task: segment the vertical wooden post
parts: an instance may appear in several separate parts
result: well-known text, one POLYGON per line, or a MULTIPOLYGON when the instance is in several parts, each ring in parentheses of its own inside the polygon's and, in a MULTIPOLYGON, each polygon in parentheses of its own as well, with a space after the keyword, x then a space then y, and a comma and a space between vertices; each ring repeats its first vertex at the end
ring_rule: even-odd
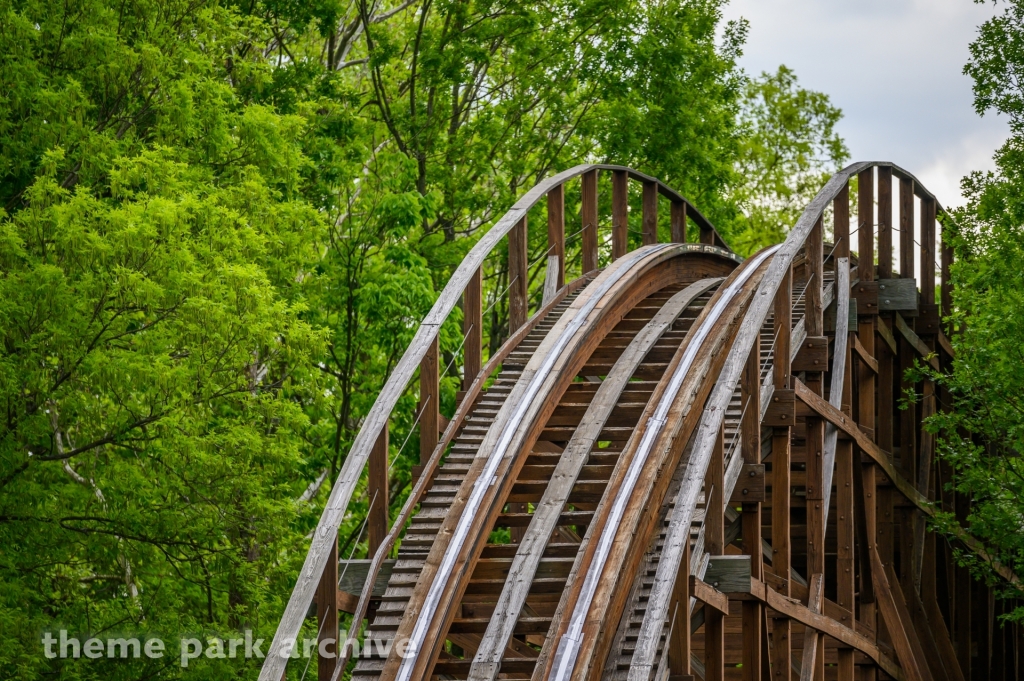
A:
POLYGON ((687 218, 685 201, 673 201, 671 205, 671 239, 673 243, 686 243, 687 218))
POLYGON ((509 267, 509 335, 514 334, 520 327, 526 323, 528 316, 528 237, 527 219, 525 215, 508 233, 509 253, 508 257, 509 267))
MULTIPOLYGON (((791 563, 790 540, 791 468, 791 426, 773 428, 772 449, 772 570, 785 581, 779 592, 788 597, 790 593, 790 567, 791 563)), ((792 299, 792 269, 785 274, 774 301, 774 324, 775 346, 773 358, 773 382, 776 390, 790 389, 791 358, 792 299)), ((789 681, 791 677, 791 621, 786 618, 774 618, 772 625, 772 640, 771 655, 772 681, 789 681)))
MULTIPOLYGON (((941 251, 940 300, 940 315, 944 317, 951 314, 952 300, 951 265, 954 257, 952 243, 952 239, 946 233, 947 225, 943 224, 940 236, 941 251)), ((945 332, 950 333, 949 328, 945 332)))
POLYGON ((581 220, 582 235, 582 269, 584 274, 594 271, 598 268, 598 172, 596 169, 585 172, 581 177, 582 191, 581 220))
MULTIPOLYGON (((724 480, 724 425, 719 430, 705 480, 706 507, 705 524, 705 548, 712 556, 724 554, 724 498, 723 494, 724 480)), ((705 606, 705 681, 725 681, 725 617, 715 609, 705 606)))
MULTIPOLYGON (((845 611, 841 616, 842 624, 855 629, 854 617, 856 613, 854 493, 854 463, 852 442, 843 438, 837 441, 834 477, 836 492, 837 559, 836 563, 837 581, 837 603, 845 611)), ((847 183, 833 201, 836 276, 834 281, 839 282, 838 272, 840 267, 849 267, 850 244, 849 199, 849 186, 847 183)), ((847 353, 844 364, 843 394, 841 403, 844 414, 852 417, 852 358, 853 334, 851 330, 848 334, 847 353)), ((855 673, 854 651, 850 648, 840 647, 838 653, 838 681, 854 681, 855 673)))
POLYGON ((892 245, 892 168, 888 166, 878 166, 877 171, 878 197, 878 280, 891 278, 893 270, 892 245))
POLYGON ((386 421, 370 453, 368 464, 368 493, 371 504, 368 514, 367 526, 368 538, 368 552, 371 557, 384 541, 389 529, 389 501, 388 456, 389 434, 386 421))
MULTIPOLYGON (((875 280, 874 253, 874 169, 867 169, 858 175, 858 279, 862 282, 870 282, 875 280)), ((857 417, 860 425, 874 440, 876 422, 875 415, 875 374, 862 362, 858 362, 858 376, 857 417)), ((865 496, 871 499, 867 509, 869 542, 876 544, 878 540, 880 506, 877 490, 876 469, 865 469, 865 496)), ((861 343, 870 355, 875 356, 875 310, 863 310, 858 307, 858 336, 861 343)), ((877 632, 882 619, 876 618, 878 622, 870 622, 877 632)))
POLYGON ((820 216, 809 234, 806 244, 806 253, 809 276, 806 295, 806 328, 808 336, 819 336, 823 334, 823 315, 822 304, 823 270, 822 220, 820 216))
POLYGON ((463 295, 463 331, 465 339, 464 344, 464 366, 462 386, 462 391, 468 391, 474 380, 482 369, 482 328, 483 324, 482 313, 483 306, 482 285, 482 269, 478 268, 469 280, 463 295))
MULTIPOLYGON (((854 464, 855 487, 859 487, 860 498, 855 500, 856 506, 855 512, 859 516, 857 522, 863 526, 863 534, 857 538, 863 540, 863 544, 859 546, 859 619, 876 632, 876 640, 880 639, 876 623, 882 621, 878 616, 871 573, 870 552, 877 544, 877 499, 876 466, 872 463, 861 463, 855 449, 854 464)), ((862 681, 871 681, 877 678, 877 667, 866 667, 862 674, 862 681)))
POLYGON ((612 179, 612 260, 620 258, 628 252, 628 176, 626 171, 614 170, 612 179))
POLYGON ((900 179, 900 270, 902 278, 914 278, 914 249, 915 245, 914 232, 914 181, 907 179, 900 179))
POLYGON ((547 195, 548 217, 548 243, 549 247, 548 258, 557 257, 557 275, 555 283, 555 290, 561 289, 564 285, 564 241, 565 237, 564 224, 564 185, 559 185, 550 190, 547 195))
POLYGON ((672 637, 668 646, 670 677, 676 677, 690 675, 691 665, 690 659, 691 653, 690 608, 689 578, 690 572, 691 550, 688 540, 683 548, 683 554, 673 593, 673 608, 675 621, 672 630, 672 637))
POLYGON ((701 244, 714 245, 715 243, 715 236, 714 231, 712 228, 701 225, 699 229, 699 240, 701 244))
MULTIPOLYGON (((421 361, 420 368, 420 398, 419 407, 421 411, 420 420, 420 467, 426 464, 438 443, 439 435, 439 365, 438 340, 435 336, 421 361)), ((417 477, 420 471, 414 471, 417 477)))
POLYGON ((935 264, 936 242, 935 226, 936 218, 936 201, 931 198, 921 198, 921 281, 920 285, 922 306, 935 306, 935 277, 936 271, 935 264))
MULTIPOLYGON (((820 417, 810 416, 806 418, 805 450, 806 454, 807 562, 808 578, 825 574, 825 552, 824 467, 824 443, 825 423, 820 417)), ((824 334, 822 299, 823 279, 823 225, 820 216, 807 239, 806 248, 809 272, 805 324, 809 336, 820 336, 824 334)), ((814 658, 813 678, 817 681, 824 681, 824 638, 819 636, 817 640, 817 653, 814 658)), ((823 394, 822 372, 806 372, 806 384, 816 393, 823 394)))
MULTIPOLYGON (((858 178, 858 238, 859 246, 858 277, 862 282, 875 281, 874 269, 874 169, 870 168, 859 173, 858 178)), ((865 311, 858 310, 859 315, 865 311)))
POLYGON ((643 183, 642 206, 642 241, 643 245, 654 244, 658 242, 657 226, 658 224, 658 186, 656 182, 650 181, 643 183))
POLYGON ((338 614, 338 554, 337 537, 335 537, 332 549, 318 585, 315 598, 317 611, 318 635, 318 643, 327 655, 318 656, 317 665, 317 681, 329 681, 333 676, 337 663, 339 629, 338 614), (327 643, 328 638, 333 642, 327 643))
MULTIPOLYGON (((752 348, 745 367, 741 384, 742 415, 741 424, 741 445, 744 464, 761 464, 760 411, 760 343, 758 339, 752 348)), ((763 605, 757 601, 742 601, 743 660, 743 681, 761 681, 762 664, 761 653, 764 617, 763 605)), ((756 579, 763 579, 763 557, 761 537, 761 503, 742 503, 742 551, 750 556, 751 576, 756 579)))
MULTIPOLYGON (((508 233, 509 245, 509 336, 527 323, 528 315, 528 228, 526 214, 508 233)), ((525 528, 512 528, 511 533, 512 541, 517 543, 525 534, 525 528)), ((527 505, 513 503, 510 508, 510 512, 524 512, 527 505)))

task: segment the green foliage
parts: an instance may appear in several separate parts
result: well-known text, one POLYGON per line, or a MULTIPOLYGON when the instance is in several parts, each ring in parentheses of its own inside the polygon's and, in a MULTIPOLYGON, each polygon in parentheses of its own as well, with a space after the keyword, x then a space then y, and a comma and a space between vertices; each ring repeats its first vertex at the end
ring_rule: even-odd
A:
MULTIPOLYGON (((952 486, 970 501, 970 510, 965 519, 972 534, 984 540, 997 559, 1020 574, 1024 567, 1024 535, 1020 532, 1024 518, 1024 463, 1020 457, 1024 447, 1024 301, 1024 165, 1024 117, 1024 92, 1016 75, 1024 64, 1024 2, 1009 2, 1002 13, 981 26, 965 71, 975 79, 975 105, 979 113, 995 110, 1010 117, 1013 134, 995 156, 997 172, 971 174, 961 182, 968 203, 943 224, 943 238, 954 246, 952 323, 960 330, 951 339, 957 355, 950 374, 936 377, 956 408, 930 418, 928 428, 939 435, 939 453, 956 471, 952 486)), ((990 565, 962 556, 977 574, 992 579, 990 565)), ((1011 615, 1018 620, 1024 619, 1024 608, 1011 615)), ((939 526, 956 520, 943 516, 939 526)))
MULTIPOLYGON (((183 671, 174 660, 46 660, 40 632, 65 628, 73 635, 153 632, 173 643, 182 635, 225 636, 246 626, 269 639, 305 552, 309 532, 366 413, 454 266, 524 190, 554 171, 594 159, 633 165, 678 187, 746 250, 779 233, 815 177, 844 154, 831 129, 839 115, 823 95, 799 90, 790 71, 751 82, 735 67, 746 24, 721 25, 721 0, 437 2, 381 3, 273 0, 249 3, 70 0, 64 4, 19 0, 0 7, 0 348, 0 545, 0 664, 4 678, 112 679, 251 676, 259 662, 200 658, 183 671)), ((418 456, 415 384, 391 417, 390 509, 403 503, 418 456)), ((499 248, 484 265, 487 345, 493 350, 505 339, 507 255, 499 248)), ((457 311, 442 328, 442 411, 450 416, 461 381, 461 317, 457 311)), ((547 243, 544 208, 530 214, 530 300, 539 301, 547 243)), ((366 549, 361 522, 369 503, 362 488, 340 530, 342 552, 361 557, 366 549)), ((579 223, 579 196, 566 196, 567 232, 579 223)), ((579 238, 567 243, 569 275, 579 269, 579 238)))
POLYGON ((799 87, 795 73, 783 65, 773 74, 765 73, 746 84, 740 121, 744 129, 736 167, 738 178, 732 197, 742 212, 735 237, 730 243, 741 253, 753 253, 768 245, 781 242, 820 188, 848 159, 850 153, 834 128, 843 114, 831 104, 827 95, 799 87))

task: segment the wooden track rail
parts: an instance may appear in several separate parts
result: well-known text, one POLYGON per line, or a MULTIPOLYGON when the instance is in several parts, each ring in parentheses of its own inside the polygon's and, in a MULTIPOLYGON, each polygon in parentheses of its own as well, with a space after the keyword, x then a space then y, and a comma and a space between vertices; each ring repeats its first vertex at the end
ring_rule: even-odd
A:
POLYGON ((532 188, 486 233, 455 271, 369 412, 334 485, 259 678, 264 681, 289 678, 288 658, 309 645, 297 640, 306 618, 316 616, 318 680, 392 681, 531 679, 535 681, 844 681, 865 680, 950 681, 1023 678, 1020 629, 996 621, 1007 606, 954 559, 956 552, 973 552, 1024 597, 1019 579, 964 530, 939 537, 927 523, 940 509, 965 519, 971 501, 944 489, 951 476, 922 422, 940 407, 932 383, 910 384, 906 371, 917 362, 945 371, 954 358, 943 319, 949 315, 949 250, 938 241, 951 218, 911 174, 890 163, 852 163, 827 182, 781 243, 741 260, 695 207, 657 179, 619 165, 581 165, 532 188), (387 422, 401 395, 417 390, 420 455, 412 491, 396 516, 370 502, 367 558, 338 561, 337 531, 358 486, 373 500, 386 494, 389 444, 387 422), (441 415, 439 330, 461 298, 464 339, 453 359, 461 359, 462 389, 450 420, 441 415), (485 359, 484 304, 508 295, 505 341, 485 359), (508 236, 507 288, 484 291, 484 260, 508 236), (547 252, 530 263, 527 214, 546 215, 547 252), (578 180, 580 228, 566 237, 566 197, 578 180), (568 244, 578 235, 578 277, 566 282, 568 244), (899 409, 900 396, 910 389, 922 397, 915 408, 899 409), (611 188, 610 213, 602 223, 600 189, 611 188), (349 631, 339 636, 339 611, 353 614, 349 631), (699 243, 685 243, 690 222, 699 243))

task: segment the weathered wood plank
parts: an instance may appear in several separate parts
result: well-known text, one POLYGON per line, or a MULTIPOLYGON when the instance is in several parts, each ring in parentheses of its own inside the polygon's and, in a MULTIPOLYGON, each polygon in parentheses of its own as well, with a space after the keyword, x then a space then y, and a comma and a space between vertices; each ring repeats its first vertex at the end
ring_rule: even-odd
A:
POLYGON ((509 318, 508 322, 509 334, 513 333, 525 323, 529 315, 528 306, 528 234, 527 219, 525 215, 508 234, 508 274, 509 318))
MULTIPOLYGON (((819 654, 820 634, 817 630, 807 630, 804 635, 804 649, 801 664, 800 681, 815 681, 817 668, 822 661, 818 659, 819 654)), ((808 591, 808 610, 812 613, 817 614, 821 613, 823 596, 824 574, 817 573, 810 576, 808 591)))
POLYGON ((643 245, 647 245, 658 243, 657 224, 658 226, 658 193, 657 184, 653 182, 646 182, 643 184, 642 203, 642 241, 643 245))
POLYGON ((468 280, 463 296, 463 331, 464 337, 463 356, 464 370, 462 384, 462 391, 469 391, 470 387, 480 372, 482 364, 482 333, 483 327, 482 312, 483 308, 482 277, 482 271, 479 267, 468 280))
POLYGON ((612 259, 618 259, 626 254, 628 246, 628 175, 625 170, 615 170, 612 175, 612 259))
POLYGON ((891 278, 893 273, 892 224, 892 168, 880 165, 877 169, 877 193, 878 231, 877 240, 878 262, 878 280, 887 280, 891 278))
POLYGON ((684 310, 698 297, 719 283, 722 279, 707 279, 692 284, 670 298, 630 343, 603 381, 562 454, 518 550, 507 581, 495 608, 495 615, 481 642, 468 678, 480 680, 496 678, 504 650, 528 595, 529 588, 545 548, 592 448, 637 367, 654 345, 684 310))
POLYGON ((420 466, 426 463, 437 444, 439 435, 439 357, 437 336, 434 335, 427 350, 424 354, 420 364, 419 423, 420 466))
POLYGON ((854 336, 854 348, 860 360, 866 364, 869 369, 876 374, 878 374, 879 368, 878 362, 866 349, 858 336, 854 336))
POLYGON ((875 280, 874 228, 875 223, 874 214, 874 167, 868 167, 861 171, 858 176, 858 277, 863 282, 870 282, 875 280))
MULTIPOLYGON (((903 278, 914 278, 914 254, 915 250, 914 225, 915 221, 914 214, 914 181, 909 178, 900 178, 900 273, 903 278)), ((915 285, 915 308, 916 306, 916 283, 915 285)))
MULTIPOLYGON (((729 601, 726 595, 714 587, 692 574, 689 579, 689 584, 694 598, 703 603, 721 616, 729 616, 729 601)), ((706 609, 705 616, 707 618, 708 613, 706 609)))
POLYGON ((898 610, 897 603, 892 593, 891 584, 896 579, 887 577, 885 570, 875 547, 871 546, 868 550, 871 561, 871 574, 875 594, 887 629, 890 635, 900 663, 908 681, 933 681, 930 672, 924 663, 925 657, 919 646, 914 646, 908 628, 910 624, 909 619, 905 622, 898 610))
POLYGON ((371 555, 382 545, 388 532, 389 524, 389 490, 388 463, 389 431, 386 426, 381 432, 369 458, 368 467, 368 480, 367 493, 371 501, 368 511, 367 527, 368 551, 371 555))
POLYGON ((896 328, 918 354, 933 368, 938 371, 940 368, 938 360, 934 355, 934 351, 911 329, 902 316, 897 313, 895 317, 895 324, 896 328))
POLYGON ((900 666, 881 652, 873 642, 863 635, 822 614, 813 612, 797 600, 783 596, 763 583, 752 579, 750 590, 751 595, 762 601, 770 608, 776 612, 852 647, 866 655, 879 665, 884 671, 895 679, 902 680, 907 678, 900 666))
POLYGON ((897 354, 897 344, 891 330, 885 320, 880 317, 877 321, 876 331, 886 344, 893 356, 897 354))
POLYGON ((920 266, 921 278, 921 298, 922 306, 931 306, 935 304, 936 257, 936 201, 932 199, 923 199, 921 203, 921 215, 920 226, 921 234, 920 245, 921 262, 920 266))
POLYGON ((327 654, 318 656, 317 667, 317 681, 331 681, 337 665, 337 644, 339 629, 338 562, 337 543, 335 540, 334 548, 322 575, 316 594, 318 633, 318 643, 327 654))
POLYGON ((597 169, 585 172, 582 177, 581 186, 581 215, 582 271, 587 274, 598 269, 598 177, 597 169))
POLYGON ((553 287, 556 292, 564 286, 564 251, 565 229, 564 185, 559 185, 550 190, 547 195, 548 239, 549 250, 547 256, 557 258, 557 269, 553 287))
POLYGON ((687 217, 687 207, 685 202, 681 201, 671 201, 670 227, 671 233, 671 240, 676 243, 686 243, 687 217))

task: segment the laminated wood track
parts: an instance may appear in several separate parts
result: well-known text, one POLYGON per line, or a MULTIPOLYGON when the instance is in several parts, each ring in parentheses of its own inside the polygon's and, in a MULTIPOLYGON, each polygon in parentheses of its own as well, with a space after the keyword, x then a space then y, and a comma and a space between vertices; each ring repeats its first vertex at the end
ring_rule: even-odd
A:
MULTIPOLYGON (((458 267, 367 416, 331 495, 261 673, 262 681, 288 678, 287 659, 305 619, 316 617, 318 679, 424 681, 431 679, 597 681, 739 681, 893 679, 940 681, 1022 678, 1019 629, 995 621, 1008 606, 953 561, 954 550, 988 554, 967 532, 939 541, 925 523, 939 508, 965 517, 970 502, 942 489, 949 475, 921 421, 939 407, 932 384, 908 385, 903 372, 919 359, 941 368, 952 362, 943 319, 949 312, 949 251, 940 245, 937 222, 951 219, 911 174, 889 163, 855 163, 831 178, 780 244, 739 259, 694 205, 656 179, 622 166, 579 165, 537 185, 497 222, 458 267), (400 510, 370 503, 367 558, 339 562, 335 535, 357 485, 365 484, 370 499, 386 498, 389 417, 404 392, 417 391, 420 460, 412 493, 400 510), (450 419, 440 414, 438 331, 461 298, 464 339, 454 352, 464 383, 450 419), (483 306, 508 294, 507 338, 486 362, 483 306), (507 289, 484 291, 484 260, 502 242, 508 245, 507 289), (530 257, 528 214, 547 221, 548 252, 530 257), (602 238, 598 176, 611 175, 610 234, 602 238), (579 186, 581 230, 565 228, 565 191, 579 186), (899 396, 910 389, 922 396, 918 409, 899 410, 899 396), (567 230, 579 237, 579 261, 566 262, 567 230), (851 230, 850 180, 857 177, 856 228, 851 230), (630 182, 638 184, 639 215, 629 216, 630 182), (566 283, 566 268, 585 274, 566 283), (893 262, 894 231, 901 258, 893 262), (921 280, 912 279, 918 254, 921 280), (832 236, 826 244, 825 208, 832 236)), ((1016 574, 996 565, 1009 590, 1020 589, 1016 574)))

